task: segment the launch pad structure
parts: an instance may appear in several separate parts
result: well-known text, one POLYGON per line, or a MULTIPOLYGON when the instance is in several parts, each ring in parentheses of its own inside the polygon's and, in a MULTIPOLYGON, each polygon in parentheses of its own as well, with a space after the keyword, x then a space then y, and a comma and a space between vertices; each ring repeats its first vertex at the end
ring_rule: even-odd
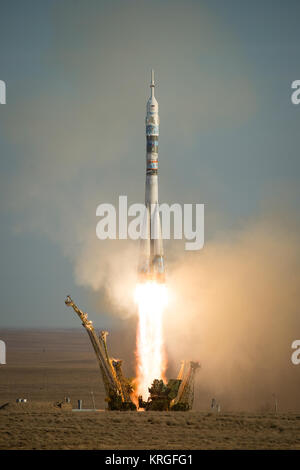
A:
POLYGON ((178 375, 176 379, 170 379, 166 385, 163 380, 155 379, 148 390, 150 395, 147 401, 144 401, 142 396, 136 397, 134 387, 134 382, 124 376, 122 370, 122 360, 109 357, 106 339, 108 331, 102 331, 97 335, 93 325, 92 321, 88 320, 88 314, 80 309, 68 295, 64 303, 68 306, 72 307, 79 317, 90 338, 100 369, 106 393, 106 400, 109 410, 130 410, 134 411, 138 408, 154 411, 186 411, 192 409, 194 397, 194 379, 196 370, 200 367, 199 363, 191 361, 187 372, 184 377, 184 370, 185 362, 183 361, 178 375))

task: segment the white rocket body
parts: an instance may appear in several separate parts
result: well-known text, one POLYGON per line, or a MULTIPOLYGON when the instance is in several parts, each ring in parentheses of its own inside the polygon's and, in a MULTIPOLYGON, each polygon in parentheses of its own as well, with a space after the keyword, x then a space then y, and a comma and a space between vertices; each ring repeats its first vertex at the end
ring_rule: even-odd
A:
POLYGON ((151 95, 147 103, 146 116, 146 172, 145 203, 146 209, 142 233, 141 248, 141 254, 139 268, 139 275, 144 280, 150 280, 164 283, 165 277, 163 249, 159 211, 158 196, 158 146, 159 126, 158 103, 154 95, 155 84, 153 71, 151 71, 151 95))

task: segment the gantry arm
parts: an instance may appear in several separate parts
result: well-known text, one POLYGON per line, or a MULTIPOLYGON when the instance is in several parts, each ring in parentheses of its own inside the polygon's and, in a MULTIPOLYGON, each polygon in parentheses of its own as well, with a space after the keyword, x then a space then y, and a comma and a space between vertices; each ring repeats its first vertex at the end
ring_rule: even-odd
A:
POLYGON ((107 355, 94 329, 92 321, 88 320, 88 314, 79 309, 79 308, 73 301, 70 296, 67 296, 65 303, 68 306, 72 307, 81 319, 83 325, 87 331, 94 349, 100 368, 102 374, 103 380, 105 387, 107 396, 109 397, 115 394, 119 395, 120 393, 119 388, 113 375, 110 364, 107 361, 107 355))

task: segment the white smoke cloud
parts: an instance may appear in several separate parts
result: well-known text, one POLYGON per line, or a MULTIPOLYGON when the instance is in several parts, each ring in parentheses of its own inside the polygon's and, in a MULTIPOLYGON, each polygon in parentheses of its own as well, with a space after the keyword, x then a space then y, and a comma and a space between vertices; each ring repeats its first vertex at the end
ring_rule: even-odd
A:
POLYGON ((209 405, 209 400, 216 395, 227 409, 258 409, 264 405, 272 403, 272 395, 276 393, 282 410, 299 410, 299 373, 291 362, 291 346, 293 339, 299 336, 300 328, 298 294, 300 287, 299 217, 293 212, 282 214, 277 207, 277 214, 272 213, 272 208, 267 209, 268 216, 259 217, 233 233, 225 241, 209 242, 198 255, 180 257, 170 268, 169 279, 170 291, 174 294, 165 319, 166 342, 171 365, 178 364, 181 359, 199 360, 203 366, 198 375, 199 393, 204 395, 198 406, 209 405))

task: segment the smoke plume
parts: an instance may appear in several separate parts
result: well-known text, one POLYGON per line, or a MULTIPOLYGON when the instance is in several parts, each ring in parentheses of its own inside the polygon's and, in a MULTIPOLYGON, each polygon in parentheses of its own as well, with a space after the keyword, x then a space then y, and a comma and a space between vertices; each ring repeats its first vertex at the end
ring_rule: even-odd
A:
POLYGON ((197 378, 198 406, 209 406, 209 400, 214 396, 226 409, 274 409, 275 395, 281 409, 299 409, 300 370, 291 363, 291 344, 300 334, 298 295, 300 287, 300 264, 299 227, 293 214, 271 216, 269 207, 268 216, 252 222, 223 242, 207 243, 200 253, 179 258, 169 269, 169 283, 172 299, 165 320, 165 328, 170 365, 179 364, 180 359, 199 360, 202 366, 197 378))

